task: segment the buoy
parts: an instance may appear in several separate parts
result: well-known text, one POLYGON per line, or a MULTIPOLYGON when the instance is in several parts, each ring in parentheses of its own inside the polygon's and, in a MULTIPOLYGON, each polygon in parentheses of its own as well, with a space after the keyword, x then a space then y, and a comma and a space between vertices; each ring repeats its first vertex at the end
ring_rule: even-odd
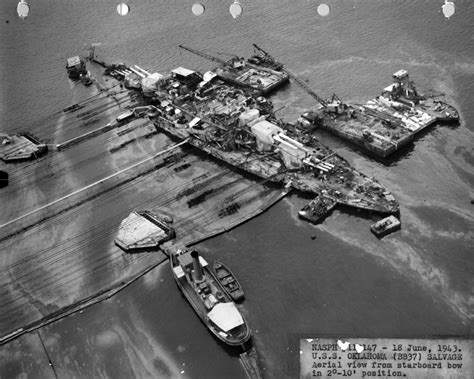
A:
POLYGON ((200 3, 194 3, 192 7, 192 13, 196 16, 201 16, 205 11, 205 7, 200 3))
POLYGON ((23 20, 28 16, 30 9, 30 7, 28 3, 23 0, 20 0, 20 1, 17 6, 17 12, 19 17, 23 20))
POLYGON ((242 5, 237 1, 233 1, 235 2, 231 4, 229 8, 229 11, 233 18, 236 19, 241 16, 243 9, 242 5))
POLYGON ((323 3, 318 6, 317 11, 319 15, 324 17, 330 14, 330 9, 328 5, 324 3, 323 3))
POLYGON ((455 11, 455 5, 453 2, 445 0, 445 2, 442 6, 442 11, 445 17, 449 19, 450 17, 454 15, 455 11))
POLYGON ((125 16, 129 13, 130 9, 129 5, 125 3, 121 3, 117 5, 117 11, 120 16, 125 16))

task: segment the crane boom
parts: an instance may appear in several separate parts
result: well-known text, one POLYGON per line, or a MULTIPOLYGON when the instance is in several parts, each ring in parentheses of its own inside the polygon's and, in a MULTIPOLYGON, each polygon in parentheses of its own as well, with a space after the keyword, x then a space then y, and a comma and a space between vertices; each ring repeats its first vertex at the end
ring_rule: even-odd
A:
POLYGON ((273 60, 275 59, 268 53, 256 44, 254 42, 253 45, 256 49, 262 53, 267 57, 273 60))
MULTIPOLYGON (((282 70, 299 85, 311 96, 320 103, 323 107, 327 108, 327 103, 321 98, 307 85, 286 68, 282 67, 282 70)), ((272 56, 267 52, 256 44, 254 42, 253 46, 259 51, 268 59, 274 62, 277 62, 273 56, 272 56)))
POLYGON ((325 100, 324 100, 320 97, 305 83, 301 80, 297 78, 294 74, 290 72, 286 69, 284 69, 287 74, 301 87, 311 96, 320 103, 323 107, 327 108, 327 104, 325 100))
POLYGON ((203 52, 181 45, 179 45, 179 48, 186 50, 192 53, 212 61, 220 63, 226 65, 228 64, 228 62, 203 52))

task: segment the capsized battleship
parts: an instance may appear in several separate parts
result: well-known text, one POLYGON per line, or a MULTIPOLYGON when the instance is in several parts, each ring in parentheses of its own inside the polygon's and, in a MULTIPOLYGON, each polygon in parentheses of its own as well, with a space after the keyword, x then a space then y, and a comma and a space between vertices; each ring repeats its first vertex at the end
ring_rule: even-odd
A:
POLYGON ((218 159, 268 181, 287 184, 298 190, 313 194, 318 194, 324 191, 326 196, 341 204, 383 213, 398 213, 399 206, 392 194, 375 180, 368 177, 354 169, 346 160, 322 144, 316 138, 298 134, 294 125, 277 119, 269 112, 266 104, 262 104, 253 96, 242 89, 227 85, 210 71, 201 77, 199 73, 189 70, 173 70, 171 75, 156 82, 156 90, 152 96, 157 115, 154 122, 156 127, 181 140, 188 139, 188 143, 218 159), (179 73, 186 73, 185 77, 179 73))

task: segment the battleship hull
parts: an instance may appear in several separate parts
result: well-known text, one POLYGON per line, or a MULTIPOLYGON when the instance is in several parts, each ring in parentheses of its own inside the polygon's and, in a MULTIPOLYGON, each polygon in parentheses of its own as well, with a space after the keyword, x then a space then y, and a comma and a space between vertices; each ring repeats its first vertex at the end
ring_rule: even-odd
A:
MULTIPOLYGON (((338 203, 355 208, 387 214, 393 214, 399 212, 399 205, 390 193, 376 182, 371 182, 375 191, 379 194, 377 199, 373 200, 365 196, 358 196, 357 191, 348 188, 341 182, 331 183, 322 178, 318 179, 311 172, 298 170, 286 170, 278 159, 271 159, 271 154, 254 154, 242 151, 226 151, 214 146, 203 138, 202 139, 190 132, 189 128, 179 128, 171 121, 159 115, 155 121, 155 126, 160 130, 181 140, 188 139, 188 143, 203 152, 236 168, 257 176, 267 181, 285 184, 289 182, 294 189, 310 194, 318 194, 324 191, 338 203)), ((331 161, 346 167, 350 167, 349 163, 339 155, 331 153, 331 161)), ((372 181, 363 174, 351 168, 351 174, 363 181, 372 181)))

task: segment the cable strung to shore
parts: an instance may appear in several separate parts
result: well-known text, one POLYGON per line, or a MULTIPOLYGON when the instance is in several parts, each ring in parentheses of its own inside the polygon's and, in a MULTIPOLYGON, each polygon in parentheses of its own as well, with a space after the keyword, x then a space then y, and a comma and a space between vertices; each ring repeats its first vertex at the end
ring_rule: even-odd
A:
MULTIPOLYGON (((57 244, 51 249, 47 247, 37 253, 36 257, 29 257, 25 260, 18 261, 13 265, 9 266, 8 269, 15 269, 15 267, 24 264, 27 260, 35 260, 41 263, 54 263, 60 260, 64 260, 64 254, 72 254, 76 251, 80 251, 88 245, 92 245, 96 242, 109 237, 116 232, 110 228, 111 220, 118 225, 123 218, 123 212, 118 211, 116 215, 107 218, 102 222, 94 225, 80 233, 63 240, 57 244), (90 235, 92 231, 96 232, 99 230, 92 239, 90 235), (75 239, 76 241, 73 246, 68 247, 67 245, 73 242, 75 239), (84 241, 80 241, 84 236, 84 241), (55 260, 55 256, 60 258, 55 260), (61 245, 63 248, 58 249, 61 245)), ((193 181, 189 181, 182 185, 173 187, 164 193, 160 193, 148 200, 137 205, 141 207, 151 205, 162 207, 170 205, 174 202, 178 191, 181 191, 183 187, 189 188, 193 181), (154 203, 157 198, 161 201, 154 203)), ((72 218, 79 215, 83 210, 79 208, 72 212, 68 212, 62 217, 58 217, 54 220, 54 224, 61 224, 68 218, 72 218)), ((101 197, 101 202, 107 201, 111 203, 117 202, 123 191, 123 186, 121 190, 101 197)), ((205 213, 204 216, 196 212, 196 216, 190 218, 189 223, 200 218, 200 221, 212 219, 211 215, 205 213)), ((248 187, 237 192, 237 196, 244 194, 248 191, 248 187)), ((260 182, 251 183, 251 187, 262 184, 267 181, 260 182)), ((135 181, 126 184, 134 187, 137 183, 135 181)), ((44 228, 35 227, 35 233, 44 228)), ((43 226, 51 227, 51 224, 47 225, 43 223, 43 226)), ((220 176, 226 174, 226 172, 222 172, 220 176)), ((146 179, 140 177, 140 181, 146 179)), ((21 277, 28 275, 26 273, 21 277)))
POLYGON ((56 379, 58 379, 58 376, 54 366, 51 360, 50 356, 44 343, 39 330, 37 330, 37 334, 38 336, 47 358, 50 366, 53 372, 56 379))

